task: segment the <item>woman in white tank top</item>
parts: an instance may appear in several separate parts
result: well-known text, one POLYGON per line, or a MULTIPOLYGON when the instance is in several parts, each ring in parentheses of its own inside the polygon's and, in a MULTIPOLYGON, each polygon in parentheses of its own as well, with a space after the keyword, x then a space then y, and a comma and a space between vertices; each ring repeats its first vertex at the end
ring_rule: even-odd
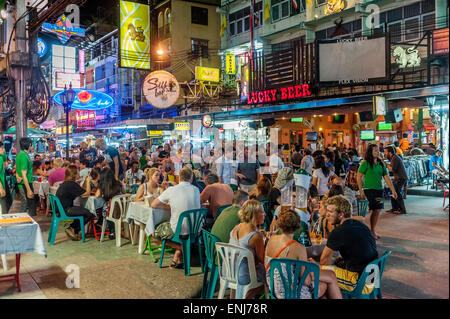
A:
POLYGON ((160 171, 156 168, 150 168, 150 169, 146 171, 146 182, 140 185, 136 193, 135 202, 145 201, 144 200, 145 197, 154 195, 159 196, 161 192, 161 189, 158 183, 159 181, 160 175, 160 171))

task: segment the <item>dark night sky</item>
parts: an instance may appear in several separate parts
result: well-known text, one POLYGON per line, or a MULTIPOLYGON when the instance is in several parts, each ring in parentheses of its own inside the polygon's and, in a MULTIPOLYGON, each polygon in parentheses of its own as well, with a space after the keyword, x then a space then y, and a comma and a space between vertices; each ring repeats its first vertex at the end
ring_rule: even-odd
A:
POLYGON ((85 4, 80 7, 80 23, 86 26, 90 23, 89 22, 98 17, 105 19, 108 23, 113 24, 118 24, 119 15, 119 0, 87 0, 85 4))

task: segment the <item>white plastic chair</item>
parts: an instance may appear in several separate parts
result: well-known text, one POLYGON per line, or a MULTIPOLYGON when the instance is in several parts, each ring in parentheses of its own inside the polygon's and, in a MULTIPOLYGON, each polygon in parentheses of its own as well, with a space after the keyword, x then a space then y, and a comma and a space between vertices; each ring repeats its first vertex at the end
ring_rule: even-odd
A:
POLYGON ((253 253, 249 250, 245 248, 231 244, 218 242, 219 243, 215 243, 216 249, 220 257, 219 260, 220 288, 218 296, 219 299, 223 299, 226 289, 235 289, 236 291, 235 299, 245 299, 245 298, 249 290, 265 285, 261 282, 258 282, 257 277, 253 253), (250 283, 246 285, 241 285, 238 283, 239 273, 239 268, 244 259, 247 259, 250 278, 250 283))
MULTIPOLYGON (((112 198, 109 211, 109 216, 106 216, 103 220, 102 227, 102 231, 100 241, 103 243, 106 226, 107 221, 111 221, 115 223, 116 241, 116 247, 121 247, 121 242, 122 222, 125 222, 126 213, 130 199, 130 194, 126 194, 122 195, 118 195, 112 198), (116 203, 118 203, 120 214, 120 218, 114 218, 113 214, 116 203)), ((133 239, 131 233, 130 225, 127 226, 129 227, 125 227, 125 235, 129 237, 133 243, 133 239)))

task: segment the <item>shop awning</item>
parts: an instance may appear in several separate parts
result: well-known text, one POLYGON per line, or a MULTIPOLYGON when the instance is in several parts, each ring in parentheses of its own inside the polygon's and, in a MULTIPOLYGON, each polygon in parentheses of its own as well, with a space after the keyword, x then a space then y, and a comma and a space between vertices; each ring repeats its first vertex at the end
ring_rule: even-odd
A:
MULTIPOLYGON (((52 135, 53 134, 39 129, 29 127, 28 129, 27 127, 28 136, 33 137, 39 137, 48 135, 52 135)), ((16 129, 15 127, 11 127, 8 131, 4 132, 5 135, 15 135, 16 131, 16 129)))
POLYGON ((245 118, 250 118, 259 116, 265 113, 271 113, 293 111, 349 105, 354 105, 366 103, 372 103, 373 96, 379 95, 381 94, 386 97, 386 100, 398 100, 422 97, 434 95, 441 95, 449 93, 449 87, 446 85, 439 85, 430 87, 409 89, 386 92, 379 92, 371 94, 338 98, 317 100, 297 103, 276 105, 264 106, 252 108, 239 109, 237 110, 224 112, 196 114, 185 116, 181 116, 174 119, 179 120, 188 120, 201 119, 206 114, 213 115, 214 119, 217 120, 233 119, 237 120, 245 118))

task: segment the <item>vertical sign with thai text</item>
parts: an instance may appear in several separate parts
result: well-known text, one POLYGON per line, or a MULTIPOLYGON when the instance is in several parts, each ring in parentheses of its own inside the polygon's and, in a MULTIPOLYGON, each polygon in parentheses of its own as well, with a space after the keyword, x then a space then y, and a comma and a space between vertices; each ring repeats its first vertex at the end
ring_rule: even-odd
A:
POLYGON ((235 70, 236 66, 235 59, 235 55, 230 53, 227 53, 226 56, 226 73, 229 74, 235 74, 236 72, 235 70))

